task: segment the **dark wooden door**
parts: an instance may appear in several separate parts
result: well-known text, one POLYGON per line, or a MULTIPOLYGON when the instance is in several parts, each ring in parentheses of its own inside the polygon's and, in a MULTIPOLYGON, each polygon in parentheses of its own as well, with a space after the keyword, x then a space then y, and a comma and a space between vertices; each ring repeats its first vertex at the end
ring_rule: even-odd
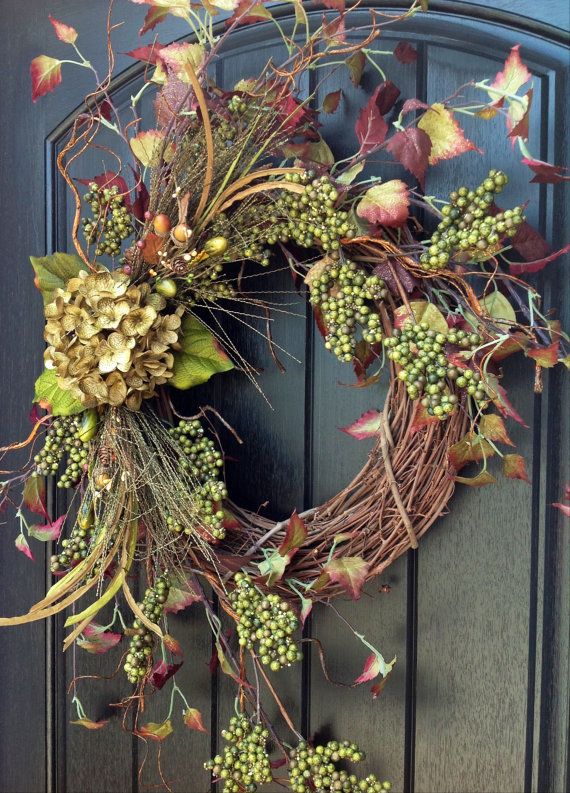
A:
MULTIPOLYGON (((528 366, 509 363, 510 396, 531 428, 512 427, 513 438, 529 461, 533 487, 505 481, 499 489, 456 493, 451 514, 430 531, 418 550, 397 561, 357 604, 339 602, 339 609, 388 656, 398 655, 398 665, 383 695, 374 703, 365 686, 353 691, 331 687, 324 679, 317 656, 279 678, 286 699, 306 735, 319 731, 358 741, 368 752, 367 767, 392 780, 396 791, 426 793, 482 791, 558 793, 568 788, 568 679, 570 534, 559 513, 550 507, 568 478, 568 390, 560 370, 549 372, 543 395, 533 395, 528 366), (379 584, 390 584, 390 594, 378 594, 379 584)), ((55 157, 79 102, 90 87, 81 72, 64 81, 57 93, 32 107, 27 79, 29 60, 46 49, 57 54, 47 16, 49 12, 80 30, 85 52, 93 62, 104 62, 104 37, 100 27, 107 0, 1 0, 0 9, 2 36, 0 199, 3 239, 0 269, 0 443, 25 434, 33 381, 41 366, 42 312, 28 266, 28 255, 67 249, 69 220, 64 187, 56 175, 55 157)), ((274 409, 236 374, 189 394, 187 406, 207 402, 216 406, 248 440, 245 449, 234 451, 247 465, 230 468, 230 487, 252 506, 269 497, 271 513, 282 516, 330 496, 357 470, 368 449, 336 430, 383 400, 383 393, 341 387, 347 376, 314 336, 302 298, 283 298, 296 316, 279 315, 273 335, 299 362, 290 359, 284 376, 275 371, 263 343, 252 334, 243 342, 263 369, 262 386, 274 409)), ((141 780, 137 777, 144 747, 120 729, 120 717, 96 734, 71 725, 66 689, 73 674, 112 674, 114 661, 108 656, 61 656, 62 625, 54 621, 0 632, 0 789, 6 793, 136 791, 157 781, 153 746, 141 780)), ((494 75, 511 46, 518 42, 535 77, 535 108, 531 134, 541 159, 563 164, 568 155, 568 7, 565 0, 503 2, 430 2, 431 11, 382 37, 383 50, 405 37, 417 46, 420 57, 415 65, 390 64, 390 76, 404 94, 436 101, 473 76, 494 75)), ((212 648, 206 620, 191 608, 172 623, 188 652, 178 679, 193 706, 201 709, 209 735, 180 730, 163 745, 162 763, 175 791, 207 791, 209 784, 202 762, 216 750, 218 735, 233 708, 233 694, 223 676, 210 676, 207 665, 212 648)), ((510 195, 531 200, 530 218, 555 246, 570 237, 568 202, 559 186, 531 185, 508 141, 478 128, 472 133, 486 152, 486 159, 470 156, 440 167, 426 191, 444 195, 458 181, 476 183, 488 166, 499 165, 512 173, 510 195)), ((8 522, 0 538, 1 614, 19 613, 43 594, 48 576, 45 557, 32 564, 14 549, 15 528, 8 522)), ((219 64, 217 77, 225 86, 255 73, 278 43, 271 26, 260 25, 241 30, 219 64)), ((364 657, 330 609, 315 612, 310 629, 326 648, 331 676, 349 681, 359 673, 364 657)), ((324 132, 338 156, 344 156, 357 105, 354 87, 339 77, 345 96, 344 112, 327 119, 324 132)), ((92 719, 108 716, 104 703, 117 700, 128 691, 120 676, 82 689, 82 699, 92 719)), ((569 328, 567 274, 558 263, 539 282, 569 328)), ((116 31, 116 51, 131 49, 141 18, 141 7, 118 0, 115 14, 126 23, 116 31)), ((126 103, 141 81, 141 69, 120 55, 114 92, 126 103)), ((161 26, 161 42, 180 36, 175 19, 161 26)), ((164 704, 150 702, 148 720, 162 719, 164 704)), ((278 273, 271 283, 274 290, 290 288, 278 273)), ((363 84, 366 92, 375 85, 372 73, 363 84)))

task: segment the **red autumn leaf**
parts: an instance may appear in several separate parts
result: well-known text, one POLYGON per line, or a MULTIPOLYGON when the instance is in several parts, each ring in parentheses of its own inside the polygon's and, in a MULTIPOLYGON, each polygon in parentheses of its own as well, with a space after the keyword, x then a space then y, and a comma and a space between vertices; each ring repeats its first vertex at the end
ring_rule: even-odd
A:
POLYGON ((515 95, 522 86, 532 78, 532 75, 520 58, 520 44, 513 46, 504 64, 503 69, 497 73, 493 82, 487 90, 492 99, 498 100, 503 98, 509 94, 515 95))
POLYGON ((492 457, 495 453, 493 447, 481 436, 472 432, 468 432, 460 441, 450 447, 448 451, 448 460, 457 472, 470 462, 477 462, 492 457))
POLYGON ((375 437, 379 432, 382 422, 382 414, 376 410, 369 410, 363 414, 355 423, 339 429, 350 436, 359 440, 375 437))
POLYGON ((523 351, 529 344, 529 339, 523 332, 515 332, 507 339, 494 348, 491 356, 491 360, 496 361, 502 360, 513 354, 523 351))
POLYGON ((400 89, 390 80, 386 80, 378 86, 371 98, 375 97, 376 106, 381 115, 385 115, 391 111, 400 96, 400 89))
POLYGON ((549 263, 566 254, 570 251, 570 243, 563 248, 541 259, 524 263, 510 263, 509 268, 513 274, 530 273, 538 272, 546 267, 549 263))
POLYGON ((226 27, 236 23, 239 25, 253 24, 261 20, 272 19, 272 14, 264 7, 263 2, 255 3, 250 0, 236 0, 235 9, 234 13, 226 21, 226 27))
MULTIPOLYGON (((146 186, 140 175, 140 173, 130 166, 136 179, 135 186, 135 199, 130 208, 134 217, 142 222, 144 221, 145 213, 148 209, 150 197, 146 186)), ((168 82, 172 82, 172 79, 168 82)))
POLYGON ((81 184, 88 186, 92 183, 97 184, 99 188, 106 189, 110 189, 116 186, 120 195, 124 196, 124 202, 128 209, 131 210, 130 193, 126 180, 114 171, 107 171, 92 178, 82 178, 76 180, 81 184))
POLYGON ((355 680, 354 684, 359 685, 375 679, 380 673, 384 679, 391 671, 397 658, 393 659, 390 663, 386 663, 383 657, 379 653, 375 652, 367 658, 362 672, 359 677, 355 680))
POLYGON ((180 643, 174 637, 169 634, 165 634, 162 639, 163 642, 167 649, 174 655, 183 656, 183 652, 180 643))
POLYGON ((42 96, 54 90, 61 82, 61 61, 45 55, 40 55, 33 59, 30 66, 30 72, 32 84, 32 101, 34 102, 42 96))
POLYGON ((52 522, 42 526, 38 525, 31 525, 29 528, 29 534, 36 539, 42 541, 56 541, 59 539, 66 516, 65 514, 52 522))
POLYGON ((349 71, 351 81, 356 87, 360 84, 366 63, 366 58, 362 51, 358 50, 346 59, 345 63, 349 71))
POLYGON ((529 126, 530 112, 532 104, 533 90, 531 87, 522 98, 524 105, 511 103, 509 114, 507 118, 507 122, 510 129, 508 136, 512 138, 514 143, 516 138, 519 137, 524 140, 528 140, 529 134, 529 126))
POLYGON ((496 483, 496 478, 490 474, 487 470, 483 470, 473 477, 468 477, 456 476, 455 481, 462 484, 473 487, 481 487, 496 483))
POLYGON ((92 621, 82 632, 82 637, 77 639, 76 644, 87 652, 94 654, 103 654, 119 643, 122 638, 122 634, 105 630, 105 627, 92 621))
POLYGON ((390 138, 387 144, 387 149, 397 161, 401 163, 409 172, 413 174, 421 185, 423 185, 424 177, 427 167, 432 145, 430 137, 422 130, 415 127, 412 127, 407 129, 399 131, 390 138))
POLYGON ((34 557, 32 552, 26 539, 23 533, 20 533, 16 539, 15 544, 16 548, 31 560, 34 561, 34 557))
MULTIPOLYGON (((550 246, 541 234, 526 221, 520 225, 511 241, 512 248, 524 258, 526 262, 531 262, 542 259, 548 256, 550 252, 550 246)), ((523 267, 526 266, 516 263, 510 267, 523 267)))
POLYGON ((367 219, 370 223, 382 225, 386 227, 399 227, 405 223, 409 214, 409 192, 406 184, 398 179, 392 179, 387 182, 376 184, 366 191, 357 206, 356 212, 358 216, 367 219))
POLYGON ((476 145, 466 138, 462 129, 452 112, 440 103, 435 103, 423 114, 418 123, 418 128, 423 131, 429 136, 431 143, 431 149, 429 157, 429 164, 434 165, 443 160, 447 160, 461 155, 471 150, 480 151, 476 145))
POLYGON ((327 23, 326 18, 323 14, 322 20, 321 35, 328 48, 343 45, 346 41, 344 16, 339 16, 327 23))
POLYGON ((171 582, 168 597, 164 606, 164 611, 172 613, 177 613, 201 599, 187 579, 183 571, 175 576, 171 582))
POLYGON ((36 476, 32 476, 27 479, 23 489, 23 504, 32 512, 42 515, 48 519, 46 507, 46 490, 45 481, 42 477, 36 476))
POLYGON ((54 29, 56 35, 59 40, 65 43, 72 44, 76 41, 78 34, 74 28, 60 21, 49 15, 49 19, 54 29))
POLYGON ((163 688, 166 683, 178 670, 182 666, 182 662, 178 664, 168 664, 163 659, 154 664, 148 679, 155 689, 159 690, 163 688))
POLYGON ((184 713, 183 719, 186 726, 191 729, 205 733, 209 732, 208 731, 203 724, 202 716, 199 710, 194 708, 188 708, 184 713))
POLYGON ((295 552, 303 545, 307 538, 308 534, 304 521, 300 518, 295 509, 288 522, 284 538, 278 549, 279 555, 284 556, 291 555, 295 552))
POLYGON ((345 0, 321 0, 322 5, 327 8, 337 10, 342 13, 345 9, 345 0))
POLYGON ((410 435, 430 425, 438 423, 440 420, 437 416, 429 414, 426 407, 422 406, 420 402, 416 402, 412 419, 409 429, 410 435))
POLYGON ((92 721, 91 719, 85 718, 75 720, 71 720, 70 723, 79 726, 81 726, 89 730, 98 730, 104 728, 109 722, 109 720, 92 721))
POLYGON ((164 45, 157 41, 151 42, 151 44, 142 46, 125 53, 129 57, 151 64, 156 65, 160 58, 160 52, 164 45))
POLYGON ((560 510, 566 517, 570 518, 570 504, 563 504, 559 502, 553 502, 552 506, 560 510))
POLYGON ((404 41, 400 41, 395 48, 393 54, 400 63, 408 65, 417 61, 418 55, 417 50, 408 42, 404 41))
POLYGON ((523 456, 516 454, 505 454, 503 457, 503 474, 509 478, 522 480, 530 483, 530 481, 526 469, 525 461, 523 456))
POLYGON ((570 174, 566 173, 569 169, 563 167, 550 164, 546 162, 534 159, 523 158, 522 163, 530 168, 535 175, 531 180, 531 183, 537 183, 552 184, 570 181, 570 174))
POLYGON ((373 273, 381 277, 392 293, 395 295, 400 295, 398 284, 410 295, 419 285, 418 280, 396 260, 388 262, 384 262, 374 267, 373 273))
POLYGON ((547 347, 527 350, 526 355, 531 358, 540 366, 545 368, 549 368, 553 367, 557 364, 560 344, 560 339, 558 338, 547 347))
POLYGON ((367 562, 360 557, 341 557, 332 560, 325 565, 323 570, 333 582, 337 583, 355 600, 359 598, 369 570, 369 566, 367 562))
POLYGON ((161 741, 168 737, 173 732, 173 728, 170 719, 169 719, 161 723, 148 723, 139 728, 135 733, 137 735, 144 738, 148 738, 157 741, 161 741))
POLYGON ((419 110, 427 110, 430 106, 426 103, 416 98, 408 99, 404 102, 401 111, 402 115, 419 110))
POLYGON ((302 604, 300 614, 300 619, 301 627, 304 626, 307 619, 311 613, 313 606, 313 602, 311 599, 302 597, 302 604))
POLYGON ((489 440, 500 442, 507 445, 513 446, 515 445, 509 437, 502 418, 495 414, 484 414, 479 421, 479 428, 482 435, 489 440))
POLYGON ((387 676, 371 687, 371 691, 373 700, 376 700, 382 693, 388 682, 389 676, 388 674, 387 676))
POLYGON ((513 419, 526 428, 530 425, 525 423, 520 415, 513 406, 507 396, 506 390, 501 386, 497 384, 497 396, 492 400, 499 411, 504 417, 513 419))
POLYGON ((358 118, 355 126, 355 130, 360 146, 360 154, 366 154, 373 150, 384 142, 388 129, 388 125, 379 111, 375 103, 374 95, 361 111, 358 118))
POLYGON ((333 92, 328 93, 324 98, 322 108, 325 113, 330 114, 335 113, 339 106, 340 101, 342 93, 342 90, 338 90, 333 92))
POLYGON ((226 529, 238 529, 242 527, 242 525, 238 519, 227 509, 222 506, 221 502, 217 502, 219 503, 218 509, 222 509, 224 513, 223 522, 223 527, 226 529))
MULTIPOLYGON (((154 7, 155 8, 150 8, 145 16, 143 24, 139 31, 139 36, 142 36, 146 33, 152 30, 168 16, 168 9, 164 8, 154 7)), ((137 2, 137 0, 132 0, 133 2, 137 2)))

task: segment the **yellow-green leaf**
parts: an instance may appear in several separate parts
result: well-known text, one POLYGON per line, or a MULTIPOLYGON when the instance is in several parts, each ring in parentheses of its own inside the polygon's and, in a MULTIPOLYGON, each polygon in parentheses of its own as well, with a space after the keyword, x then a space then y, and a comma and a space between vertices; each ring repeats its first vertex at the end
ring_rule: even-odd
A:
POLYGON ((85 264, 78 256, 59 252, 43 257, 29 257, 35 273, 35 285, 41 292, 44 304, 50 303, 53 299, 54 290, 58 288, 64 288, 67 282, 82 270, 86 269, 85 264))
POLYGON ((205 382, 214 374, 231 370, 234 365, 208 328, 190 314, 183 319, 182 327, 181 350, 175 353, 174 357, 173 376, 168 383, 181 390, 185 390, 205 382))
POLYGON ((68 391, 61 388, 58 384, 56 371, 46 369, 38 378, 35 383, 34 401, 54 415, 59 416, 66 416, 79 414, 84 410, 84 406, 68 391))
POLYGON ((446 320, 441 311, 433 304, 426 301, 422 300, 420 301, 410 301, 409 305, 411 310, 411 314, 406 305, 397 308, 394 313, 395 327, 400 328, 409 320, 419 323, 427 323, 430 329, 440 333, 447 334, 449 330, 446 320))
POLYGON ((147 130, 139 133, 128 141, 134 154, 144 167, 159 167, 162 161, 167 163, 171 160, 174 153, 173 144, 168 144, 162 152, 163 147, 164 133, 158 130, 147 130))
POLYGON ((516 315, 512 306, 504 295, 500 291, 496 291, 478 300, 480 304, 487 314, 492 318, 508 324, 516 324, 516 315))

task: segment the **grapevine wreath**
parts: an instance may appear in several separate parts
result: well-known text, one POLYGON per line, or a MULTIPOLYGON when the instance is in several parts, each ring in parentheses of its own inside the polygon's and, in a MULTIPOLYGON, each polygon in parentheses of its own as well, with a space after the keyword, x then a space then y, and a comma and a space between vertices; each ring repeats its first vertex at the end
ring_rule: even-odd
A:
MULTIPOLYGON (((525 205, 500 201, 509 176, 496 167, 477 185, 458 186, 446 199, 423 194, 426 169, 479 148, 461 130, 461 114, 505 127, 534 182, 566 182, 565 169, 534 159, 528 148, 528 121, 532 103, 532 77, 515 45, 497 76, 473 81, 434 104, 403 98, 380 64, 389 55, 410 64, 418 53, 403 41, 390 54, 375 47, 383 28, 427 9, 422 0, 400 14, 368 9, 366 24, 352 22, 357 3, 291 1, 295 28, 285 31, 266 3, 243 0, 131 0, 147 7, 141 34, 154 29, 169 13, 190 26, 190 38, 163 47, 157 40, 128 53, 145 64, 145 81, 124 116, 112 102, 113 3, 107 19, 108 71, 103 80, 79 49, 76 29, 50 17, 57 38, 77 53, 71 61, 40 54, 30 64, 34 101, 56 88, 68 63, 93 71, 96 81, 58 157, 58 167, 75 201, 72 235, 75 251, 31 259, 45 311, 45 367, 36 384, 30 438, 2 450, 29 448, 27 460, 0 485, 1 506, 13 505, 21 526, 15 547, 32 558, 28 539, 54 542, 51 570, 55 580, 43 599, 21 616, 1 618, 0 625, 20 625, 68 610, 64 647, 102 653, 122 642, 121 668, 134 689, 123 703, 136 735, 161 741, 172 732, 172 701, 184 695, 174 680, 184 650, 168 632, 167 615, 198 602, 206 611, 221 668, 236 684, 236 714, 222 734, 227 748, 205 765, 227 793, 250 791, 274 778, 296 791, 382 791, 391 786, 372 775, 360 780, 339 761, 363 759, 362 749, 349 741, 320 744, 297 732, 278 695, 273 673, 302 659, 300 628, 314 604, 343 594, 357 599, 364 584, 412 547, 446 509, 457 481, 476 487, 494 483, 486 462, 499 455, 508 478, 527 479, 523 457, 500 449, 510 443, 504 418, 519 419, 500 382, 503 360, 515 352, 528 357, 540 390, 542 368, 569 362, 566 334, 522 275, 537 272, 556 257, 525 220, 525 205), (225 485, 223 452, 216 430, 229 424, 213 407, 184 417, 172 395, 236 368, 255 382, 256 371, 225 329, 223 317, 263 318, 267 343, 279 366, 270 330, 272 299, 247 290, 251 274, 278 266, 290 270, 292 291, 304 288, 326 348, 355 371, 360 384, 374 394, 383 369, 390 385, 382 411, 370 410, 345 430, 354 437, 376 439, 365 466, 345 489, 325 503, 276 523, 233 502, 225 485), (211 67, 238 26, 262 21, 278 25, 285 53, 280 63, 270 60, 259 75, 244 74, 230 91, 214 84, 211 67), (342 113, 343 95, 333 84, 343 69, 357 87, 366 69, 378 84, 357 115, 353 156, 338 162, 320 132, 319 114, 342 113), (172 687, 170 712, 161 723, 143 723, 145 696, 166 686, 172 687), (68 513, 57 518, 46 510, 46 476, 74 495, 68 513), (288 735, 278 735, 259 699, 260 679, 266 683, 288 725, 288 735), (81 156, 95 147, 113 164, 102 174, 81 174, 81 156), (143 130, 137 110, 143 93, 155 90, 155 125, 143 130), (306 79, 332 86, 318 110, 306 79), (379 152, 401 165, 408 182, 378 161, 379 152), (100 131, 117 134, 116 150, 99 143, 100 131), (133 591, 139 574, 147 579, 138 601, 133 591), (459 473, 469 462, 479 465, 474 476, 459 473), (234 624, 231 633, 222 630, 221 613, 234 624)), ((388 676, 393 664, 355 631, 371 652, 357 684, 388 676)), ((105 726, 86 715, 75 686, 76 723, 93 729, 105 726)), ((182 718, 190 729, 203 729, 200 713, 186 704, 182 718)))

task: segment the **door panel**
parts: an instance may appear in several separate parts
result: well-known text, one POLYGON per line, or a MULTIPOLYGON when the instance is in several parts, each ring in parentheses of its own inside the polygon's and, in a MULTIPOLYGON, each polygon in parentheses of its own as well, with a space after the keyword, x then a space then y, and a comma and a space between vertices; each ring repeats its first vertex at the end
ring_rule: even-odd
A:
MULTIPOLYGON (((305 734, 355 739, 367 750, 366 769, 393 780, 395 791, 563 791, 567 772, 569 540, 557 512, 549 508, 570 476, 564 451, 568 436, 568 387, 558 369, 547 374, 544 393, 534 396, 527 366, 509 361, 506 383, 511 398, 531 429, 508 428, 532 470, 532 487, 504 480, 496 491, 457 491, 451 510, 424 538, 419 549, 396 561, 356 604, 335 600, 335 605, 368 640, 399 662, 382 696, 373 703, 368 687, 337 689, 325 680, 316 643, 307 641, 304 665, 281 673, 277 682, 285 704, 305 734), (390 592, 378 594, 380 584, 389 584, 390 592)), ((294 292, 289 274, 283 269, 252 280, 252 289, 270 290, 275 306, 271 330, 287 373, 280 374, 261 335, 263 324, 244 318, 253 328, 213 315, 236 341, 240 353, 260 369, 259 383, 265 397, 243 375, 233 371, 177 399, 178 410, 189 415, 204 403, 214 406, 246 441, 242 446, 224 432, 230 491, 240 494, 241 503, 277 518, 322 501, 341 488, 361 466, 370 447, 337 431, 369 408, 382 406, 387 382, 372 390, 347 387, 352 374, 325 351, 303 297, 294 292)), ((62 624, 55 622, 0 632, 2 706, 0 710, 0 791, 54 791, 62 793, 137 791, 159 782, 154 744, 138 778, 146 747, 120 728, 121 714, 104 706, 129 692, 121 672, 109 680, 76 683, 91 718, 113 718, 105 730, 92 734, 68 723, 73 714, 66 691, 75 675, 112 676, 117 656, 61 655, 62 624)), ((0 274, 0 369, 2 376, 0 444, 23 434, 27 429, 26 409, 41 362, 42 309, 26 263, 29 254, 68 247, 71 209, 54 163, 74 110, 89 86, 80 74, 67 79, 55 93, 33 106, 19 78, 2 84, 0 215, 15 227, 0 274)), ((443 98, 468 79, 495 74, 512 44, 521 43, 524 58, 535 75, 535 113, 531 135, 543 160, 565 162, 568 127, 568 54, 560 31, 546 29, 544 22, 567 28, 567 4, 553 0, 546 4, 432 2, 432 11, 384 34, 377 48, 391 49, 402 37, 414 43, 420 55, 414 66, 387 61, 386 70, 405 96, 418 95, 428 101, 443 98)), ((170 629, 187 648, 185 663, 176 678, 192 706, 201 710, 209 735, 179 730, 162 746, 161 763, 173 790, 185 793, 209 789, 203 761, 218 750, 219 734, 233 711, 234 689, 223 674, 210 675, 211 638, 204 615, 195 607, 171 619, 170 629)), ((465 130, 486 151, 484 160, 474 153, 440 166, 425 188, 429 194, 445 195, 457 182, 476 183, 488 167, 499 165, 512 173, 508 196, 530 199, 529 216, 556 246, 569 237, 568 203, 559 187, 531 186, 507 140, 490 121, 488 132, 463 117, 465 130)), ((19 0, 4 0, 0 8, 5 55, 13 76, 26 74, 32 56, 60 46, 49 38, 47 11, 79 29, 89 58, 101 63, 105 51, 99 25, 107 1, 27 0, 25 25, 19 0)), ((42 596, 48 576, 45 557, 32 565, 13 549, 14 526, 8 523, 0 539, 1 613, 17 613, 42 596)), ((359 674, 368 650, 353 643, 349 631, 330 608, 320 606, 312 615, 306 636, 323 644, 329 676, 346 684, 359 674)), ((218 81, 226 87, 257 72, 279 45, 271 25, 244 27, 216 66, 218 81)), ((324 134, 337 156, 346 156, 357 111, 378 78, 368 69, 362 88, 354 88, 341 69, 325 91, 343 88, 339 113, 324 117, 324 134)), ((115 97, 126 105, 142 79, 141 68, 122 56, 118 58, 115 97)), ((126 23, 116 33, 118 53, 132 48, 142 9, 120 0, 116 12, 126 23)), ((562 307, 568 328, 568 280, 556 276, 555 264, 547 273, 550 303, 562 307)), ((164 718, 165 696, 151 698, 144 720, 164 718)), ((159 28, 161 42, 178 38, 181 29, 171 20, 159 28)), ((84 165, 85 175, 103 170, 99 154, 84 165)), ((378 162, 376 171, 398 177, 399 168, 378 162)), ((152 112, 149 94, 144 113, 152 112)))

